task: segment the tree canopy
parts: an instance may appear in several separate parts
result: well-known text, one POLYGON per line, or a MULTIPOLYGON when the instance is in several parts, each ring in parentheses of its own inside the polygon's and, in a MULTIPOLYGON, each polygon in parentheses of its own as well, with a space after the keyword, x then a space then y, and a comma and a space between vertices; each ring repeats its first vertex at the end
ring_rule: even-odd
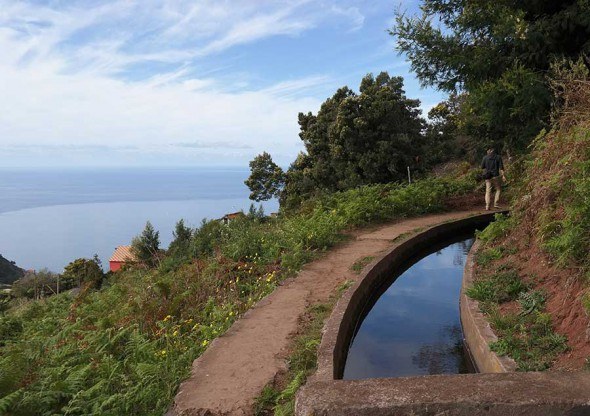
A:
POLYGON ((190 227, 186 226, 183 219, 180 219, 176 224, 173 233, 173 241, 170 243, 168 251, 171 254, 178 257, 188 256, 191 239, 192 239, 193 231, 190 227))
POLYGON ((284 184, 284 172, 277 164, 273 162, 271 155, 264 151, 262 154, 256 156, 249 164, 251 170, 251 174, 245 183, 251 191, 250 199, 258 202, 268 200, 274 197, 278 197, 284 184))
POLYGON ((92 259, 79 258, 71 262, 64 268, 64 272, 62 274, 62 283, 64 289, 76 285, 79 287, 84 283, 88 283, 93 286, 99 286, 104 276, 100 263, 97 256, 92 259))
POLYGON ((253 172, 246 183, 252 191, 251 198, 257 201, 280 195, 282 204, 296 206, 304 198, 315 194, 343 190, 370 183, 382 183, 405 179, 408 166, 414 167, 417 156, 421 155, 423 140, 421 133, 424 123, 419 109, 420 101, 406 98, 402 77, 392 77, 385 71, 376 76, 369 74, 362 79, 358 94, 347 87, 339 88, 335 94, 324 102, 317 114, 299 113, 300 137, 306 149, 291 165, 284 176, 266 152, 258 156, 249 164, 253 172), (285 188, 280 191, 283 182, 285 188))
POLYGON ((159 232, 155 230, 150 222, 148 221, 144 229, 140 235, 133 238, 132 243, 132 251, 139 261, 149 266, 155 266, 159 253, 159 248, 160 244, 159 237, 159 232))
POLYGON ((565 58, 577 59, 590 54, 590 3, 586 0, 565 0, 561 1, 529 0, 470 1, 460 0, 422 0, 422 16, 408 17, 401 13, 397 14, 396 24, 389 32, 397 38, 398 51, 407 55, 415 72, 423 85, 430 86, 449 92, 466 91, 464 130, 480 141, 503 143, 508 150, 524 151, 532 138, 546 125, 551 105, 551 97, 545 75, 554 61, 565 58))

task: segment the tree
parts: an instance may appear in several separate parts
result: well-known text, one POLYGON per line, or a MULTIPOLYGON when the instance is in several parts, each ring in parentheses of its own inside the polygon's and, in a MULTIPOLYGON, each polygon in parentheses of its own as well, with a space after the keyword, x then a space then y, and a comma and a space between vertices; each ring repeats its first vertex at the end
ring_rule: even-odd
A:
POLYGON ((139 261, 151 267, 155 266, 158 260, 160 243, 159 238, 159 232, 155 231, 151 223, 148 220, 145 227, 140 235, 133 238, 131 246, 131 250, 138 260, 139 261))
POLYGON ((431 109, 428 114, 428 121, 425 133, 425 148, 423 162, 425 166, 429 167, 455 159, 465 157, 465 154, 470 150, 461 132, 462 120, 461 118, 466 96, 464 95, 451 94, 448 99, 438 104, 431 109))
POLYGON ((172 255, 177 256, 184 256, 188 255, 190 245, 193 232, 191 228, 186 226, 183 219, 180 219, 176 224, 173 233, 174 238, 169 247, 169 251, 172 255))
POLYGON ((316 115, 299 113, 300 136, 305 146, 306 152, 299 155, 287 171, 284 191, 281 195, 281 205, 296 206, 304 199, 312 195, 343 190, 366 184, 404 180, 407 166, 415 167, 416 157, 420 155, 423 140, 421 133, 425 123, 420 116, 419 101, 407 98, 403 89, 403 79, 383 72, 375 77, 370 73, 362 79, 358 95, 347 87, 341 88, 330 98, 325 101, 316 115))
POLYGON ((547 122, 551 104, 545 75, 553 61, 564 58, 576 59, 590 54, 590 2, 583 0, 548 1, 544 0, 507 1, 423 0, 421 17, 410 17, 398 12, 395 27, 389 32, 396 37, 398 51, 407 55, 422 84, 450 92, 467 91, 466 131, 481 142, 504 142, 509 149, 523 151, 530 141, 547 122))
POLYGON ((16 297, 26 297, 35 299, 39 299, 56 293, 58 292, 57 285, 59 275, 44 268, 37 272, 33 271, 26 272, 23 277, 13 283, 11 293, 16 297))
POLYGON ((258 202, 268 200, 274 197, 278 197, 284 185, 284 172, 279 166, 274 163, 270 154, 264 151, 262 154, 256 156, 249 164, 251 172, 249 178, 244 182, 251 191, 250 199, 258 202))
POLYGON ((84 284, 88 283, 93 287, 99 287, 104 277, 104 274, 100 264, 100 261, 96 255, 93 259, 79 258, 71 262, 65 267, 60 280, 60 291, 68 289, 74 286, 80 287, 84 284))
POLYGON ((223 225, 221 221, 215 220, 209 220, 203 219, 200 226, 195 229, 193 240, 191 246, 191 254, 195 257, 204 257, 213 254, 223 239, 224 233, 227 233, 227 228, 223 225))
POLYGON ((422 0, 422 15, 418 17, 407 17, 402 12, 397 13, 395 27, 389 31, 398 39, 397 49, 409 57, 412 67, 423 84, 449 91, 465 88, 469 89, 483 82, 497 79, 516 62, 526 68, 547 72, 555 58, 571 58, 576 61, 581 55, 590 53, 590 5, 587 1, 573 0, 550 1, 542 0, 509 1, 503 0, 494 2, 454 0, 422 0), (435 28, 434 21, 442 22, 435 28))
POLYGON ((255 205, 256 204, 251 203, 248 212, 246 216, 249 220, 252 220, 258 222, 263 222, 265 219, 265 213, 263 207, 261 203, 257 209, 255 205))

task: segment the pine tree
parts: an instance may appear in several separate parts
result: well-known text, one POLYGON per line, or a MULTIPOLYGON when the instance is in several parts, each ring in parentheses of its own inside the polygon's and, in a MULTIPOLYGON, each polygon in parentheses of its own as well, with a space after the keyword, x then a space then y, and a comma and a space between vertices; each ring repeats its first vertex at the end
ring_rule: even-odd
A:
POLYGON ((159 248, 160 243, 159 238, 159 232, 155 230, 150 222, 148 220, 142 234, 132 239, 132 253, 136 256, 137 260, 151 267, 155 266, 158 260, 159 248))

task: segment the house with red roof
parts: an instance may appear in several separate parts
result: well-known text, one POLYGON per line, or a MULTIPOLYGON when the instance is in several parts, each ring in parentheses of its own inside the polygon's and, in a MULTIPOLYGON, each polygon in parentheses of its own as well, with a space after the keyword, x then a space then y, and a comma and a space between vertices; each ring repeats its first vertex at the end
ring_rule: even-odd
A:
POLYGON ((224 224, 229 224, 231 221, 244 216, 246 215, 241 211, 238 212, 230 213, 223 216, 219 221, 220 221, 224 224))
POLYGON ((134 255, 131 250, 131 246, 118 246, 113 254, 109 260, 110 271, 114 272, 120 270, 123 265, 136 262, 136 259, 134 255))

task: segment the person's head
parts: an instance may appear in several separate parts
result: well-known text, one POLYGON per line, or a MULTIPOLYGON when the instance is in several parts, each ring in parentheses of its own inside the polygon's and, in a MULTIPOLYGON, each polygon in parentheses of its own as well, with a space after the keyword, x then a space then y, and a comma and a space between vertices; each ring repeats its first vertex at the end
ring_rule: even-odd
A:
POLYGON ((494 154, 495 153, 495 149, 492 147, 488 147, 487 152, 488 155, 494 154))

